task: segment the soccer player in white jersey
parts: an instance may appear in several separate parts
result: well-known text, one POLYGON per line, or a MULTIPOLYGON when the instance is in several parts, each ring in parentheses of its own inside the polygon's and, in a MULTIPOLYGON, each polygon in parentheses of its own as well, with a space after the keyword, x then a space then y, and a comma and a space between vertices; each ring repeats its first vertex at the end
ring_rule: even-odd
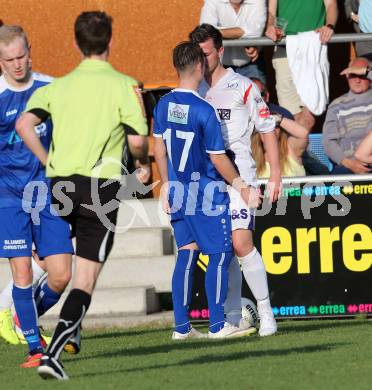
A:
MULTIPOLYGON (((225 69, 221 62, 223 53, 222 36, 219 30, 208 24, 202 24, 196 28, 190 34, 191 41, 198 43, 206 56, 208 65, 204 81, 201 85, 199 91, 202 96, 216 108, 220 115, 222 132, 227 152, 238 169, 242 178, 253 187, 257 186, 256 181, 256 168, 251 152, 250 138, 254 129, 261 132, 270 167, 269 191, 271 201, 276 201, 279 195, 281 183, 278 145, 274 130, 275 122, 255 85, 249 79, 234 72, 231 68, 225 69)), ((237 192, 231 187, 230 194, 231 202, 230 207, 232 222, 232 236, 234 251, 239 260, 246 281, 256 300, 260 319, 259 336, 268 336, 276 333, 277 327, 271 308, 267 278, 265 267, 261 256, 254 246, 252 235, 254 227, 254 215, 253 210, 247 209, 237 192)), ((229 270, 229 292, 225 307, 228 321, 234 323, 240 321, 240 327, 248 326, 241 319, 241 274, 238 262, 236 260, 231 262, 229 270)))

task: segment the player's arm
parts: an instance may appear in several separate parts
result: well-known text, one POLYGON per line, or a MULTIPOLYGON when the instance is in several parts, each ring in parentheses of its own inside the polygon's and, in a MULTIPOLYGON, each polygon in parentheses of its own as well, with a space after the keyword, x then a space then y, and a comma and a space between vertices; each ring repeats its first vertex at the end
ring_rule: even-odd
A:
POLYGON ((149 162, 148 151, 148 137, 139 135, 128 135, 128 143, 129 149, 131 153, 134 158, 139 160, 140 163, 145 164, 149 162))
POLYGON ((136 175, 139 180, 143 183, 147 183, 149 181, 151 174, 151 167, 149 158, 148 153, 148 137, 139 135, 129 135, 129 133, 127 137, 129 150, 135 161, 134 162, 136 170, 136 175))
POLYGON ((212 163, 216 169, 228 184, 229 184, 239 192, 242 198, 249 207, 254 208, 259 206, 260 202, 260 198, 259 194, 255 188, 250 186, 242 179, 230 160, 226 155, 221 130, 220 120, 216 111, 212 109, 207 121, 204 124, 206 151, 208 153, 212 163))
POLYGON ((229 184, 238 191, 245 202, 250 208, 256 208, 260 205, 261 201, 260 196, 258 192, 255 188, 250 186, 242 179, 230 160, 225 153, 221 154, 210 154, 210 158, 212 163, 216 169, 228 184, 229 184))
POLYGON ((43 146, 41 142, 34 129, 41 121, 39 117, 32 112, 24 112, 16 122, 16 130, 19 135, 23 140, 28 147, 36 156, 44 166, 46 166, 48 155, 48 153, 43 146))
POLYGON ((154 156, 156 164, 157 164, 159 173, 162 183, 168 183, 168 173, 167 152, 165 144, 162 138, 163 137, 154 137, 154 156))
POLYGON ((50 90, 52 83, 35 90, 30 99, 28 100, 25 111, 16 122, 16 130, 25 143, 36 156, 44 166, 46 166, 48 155, 48 151, 43 146, 35 131, 35 126, 47 119, 50 115, 49 98, 50 90))
POLYGON ((151 171, 150 161, 148 155, 148 129, 142 94, 142 93, 137 81, 129 77, 126 76, 123 87, 123 93, 122 106, 120 111, 121 115, 121 121, 123 124, 127 137, 129 150, 134 159, 135 167, 137 168, 136 175, 141 182, 145 183, 150 179, 151 171))
POLYGON ((169 214, 170 210, 168 200, 168 193, 169 189, 168 178, 168 163, 167 152, 165 144, 161 136, 154 136, 154 156, 158 169, 162 184, 161 193, 162 203, 164 211, 169 214))
POLYGON ((154 109, 153 114, 153 139, 154 137, 153 151, 156 164, 157 164, 158 170, 162 184, 160 194, 162 201, 162 206, 165 213, 170 214, 170 210, 168 198, 169 190, 168 159, 168 155, 165 143, 163 139, 164 126, 161 122, 162 115, 161 114, 161 107, 164 107, 160 100, 154 109))

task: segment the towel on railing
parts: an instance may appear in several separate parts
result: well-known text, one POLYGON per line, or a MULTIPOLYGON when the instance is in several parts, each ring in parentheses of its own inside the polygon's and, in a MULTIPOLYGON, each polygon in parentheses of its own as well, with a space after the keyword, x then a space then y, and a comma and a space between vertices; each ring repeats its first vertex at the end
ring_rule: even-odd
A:
POLYGON ((315 115, 320 115, 325 111, 329 96, 329 64, 327 56, 327 45, 322 45, 319 39, 319 34, 313 31, 302 33, 295 35, 286 36, 286 48, 288 61, 292 76, 297 92, 305 106, 315 115))

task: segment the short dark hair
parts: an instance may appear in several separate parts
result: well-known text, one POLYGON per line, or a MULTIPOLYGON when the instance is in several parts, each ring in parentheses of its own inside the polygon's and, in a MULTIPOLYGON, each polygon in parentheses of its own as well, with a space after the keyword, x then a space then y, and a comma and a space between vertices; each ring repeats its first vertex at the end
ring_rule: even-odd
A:
POLYGON ((223 46, 223 40, 221 32, 218 29, 211 25, 206 23, 203 23, 195 28, 189 35, 189 39, 193 42, 198 43, 198 44, 203 43, 209 39, 212 38, 212 39, 214 43, 214 47, 218 50, 223 46))
POLYGON ((202 50, 198 44, 190 41, 186 41, 178 44, 173 50, 173 64, 177 72, 182 72, 189 68, 193 67, 200 62, 204 66, 205 60, 205 56, 202 50))
POLYGON ((93 54, 99 55, 103 53, 107 50, 112 34, 112 18, 104 12, 96 11, 82 12, 76 19, 74 28, 75 32, 75 37, 78 47, 85 56, 95 55, 93 54))

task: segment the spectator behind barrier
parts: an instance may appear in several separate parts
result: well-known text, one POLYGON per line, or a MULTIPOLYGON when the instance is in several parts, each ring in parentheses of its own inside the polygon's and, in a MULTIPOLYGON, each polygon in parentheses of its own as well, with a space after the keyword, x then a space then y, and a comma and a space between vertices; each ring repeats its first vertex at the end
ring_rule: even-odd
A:
POLYGON ((356 58, 350 63, 350 67, 344 70, 341 74, 346 75, 350 91, 334 100, 329 106, 323 128, 323 141, 324 149, 330 159, 336 164, 332 172, 334 174, 348 174, 353 173, 364 174, 372 171, 368 164, 358 159, 355 155, 356 148, 372 129, 372 90, 370 86, 371 80, 370 81, 371 74, 368 61, 364 58, 356 58))
MULTIPOLYGON (((285 109, 269 102, 269 94, 265 85, 258 79, 251 80, 256 84, 260 91, 263 99, 267 104, 276 121, 276 133, 278 138, 279 144, 280 161, 282 176, 284 177, 305 176, 306 174, 302 161, 302 157, 307 147, 309 140, 308 136, 309 132, 305 127, 294 121, 291 113, 285 109)), ((257 176, 260 178, 266 178, 270 176, 270 167, 266 157, 265 150, 259 132, 254 132, 251 139, 253 157, 257 165, 257 176)))
MULTIPOLYGON (((353 23, 354 30, 358 33, 365 32, 372 32, 372 31, 362 31, 359 24, 359 7, 361 2, 358 0, 345 0, 345 10, 346 16, 349 21, 353 23)), ((365 57, 372 61, 372 41, 366 41, 362 42, 356 42, 355 45, 356 52, 358 57, 365 57)), ((368 20, 372 20, 372 15, 368 14, 367 12, 363 11, 363 6, 361 9, 362 15, 362 19, 366 18, 368 20)))
MULTIPOLYGON (((336 0, 309 0, 303 1, 281 0, 269 0, 269 7, 267 28, 265 33, 267 37, 275 41, 280 40, 284 34, 290 35, 313 30, 319 32, 319 37, 322 43, 326 44, 333 34, 338 12, 336 0), (278 26, 277 19, 280 18, 288 23, 286 30, 283 32, 278 26)), ((294 114, 296 121, 310 130, 315 125, 315 119, 313 115, 304 105, 299 97, 293 82, 292 76, 290 71, 286 54, 286 48, 282 46, 277 46, 274 53, 273 60, 273 65, 276 75, 276 87, 279 103, 283 107, 287 109, 294 114)))
MULTIPOLYGON (((266 0, 205 0, 204 5, 201 11, 200 24, 206 23, 210 24, 219 29, 224 39, 234 39, 258 37, 262 36, 265 27, 267 10, 266 4, 266 0)), ((236 72, 250 78, 257 78, 265 82, 265 68, 263 56, 259 56, 259 50, 255 47, 225 47, 222 62, 225 67, 231 67, 236 72)))

